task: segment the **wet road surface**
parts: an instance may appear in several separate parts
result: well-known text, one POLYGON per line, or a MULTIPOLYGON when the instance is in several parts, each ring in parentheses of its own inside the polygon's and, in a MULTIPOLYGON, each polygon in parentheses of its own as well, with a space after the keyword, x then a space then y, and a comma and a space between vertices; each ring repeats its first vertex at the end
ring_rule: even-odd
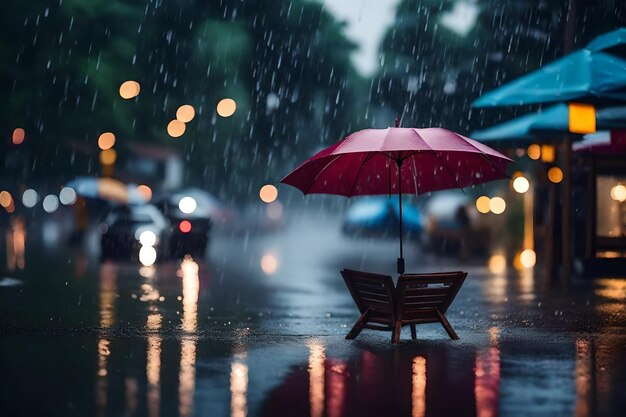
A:
POLYGON ((418 326, 418 340, 413 342, 405 328, 400 345, 392 347, 389 333, 365 330, 354 342, 343 338, 359 315, 338 272, 343 267, 393 274, 398 247, 395 239, 363 240, 342 237, 338 220, 312 210, 293 219, 285 231, 259 235, 232 234, 225 230, 215 232, 206 259, 163 262, 148 268, 126 263, 100 263, 90 249, 94 242, 69 250, 61 243, 45 246, 33 236, 27 244, 24 271, 6 275, 19 281, 2 278, 0 289, 0 415, 103 416, 330 416, 622 416, 626 405, 626 280, 610 279, 582 282, 565 289, 529 272, 492 272, 485 264, 467 265, 422 254, 416 246, 406 245, 407 271, 416 272, 463 269, 470 273, 447 315, 461 340, 452 342, 438 324, 418 326))

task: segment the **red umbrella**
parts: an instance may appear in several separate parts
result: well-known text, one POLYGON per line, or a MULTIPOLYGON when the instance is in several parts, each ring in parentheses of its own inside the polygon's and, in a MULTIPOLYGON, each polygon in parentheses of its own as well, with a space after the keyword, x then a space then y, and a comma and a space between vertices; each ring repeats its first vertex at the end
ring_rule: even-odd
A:
POLYGON ((352 133, 334 145, 321 151, 306 161, 280 181, 297 188, 305 194, 323 193, 347 196, 382 194, 398 194, 400 203, 400 257, 398 261, 398 273, 404 273, 404 263, 402 245, 402 207, 401 194, 420 194, 432 191, 453 188, 460 188, 508 177, 505 171, 510 159, 485 145, 451 131, 440 128, 397 128, 367 129, 352 133))

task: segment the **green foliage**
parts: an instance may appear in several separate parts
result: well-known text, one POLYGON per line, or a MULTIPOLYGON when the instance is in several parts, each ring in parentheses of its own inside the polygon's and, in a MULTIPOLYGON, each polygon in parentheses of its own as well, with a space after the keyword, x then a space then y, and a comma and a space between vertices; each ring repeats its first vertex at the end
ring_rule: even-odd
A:
POLYGON ((245 194, 251 178, 260 182, 274 181, 321 143, 338 140, 350 125, 351 82, 353 78, 349 54, 355 47, 343 36, 343 27, 324 11, 321 4, 304 0, 286 1, 232 1, 184 0, 148 3, 134 0, 67 0, 51 5, 44 1, 21 2, 9 0, 13 12, 0 17, 0 79, 2 91, 7 94, 8 109, 0 115, 1 134, 6 138, 15 126, 26 128, 32 159, 44 162, 36 164, 32 177, 52 174, 65 178, 98 170, 96 138, 104 131, 113 131, 118 139, 116 146, 121 162, 131 157, 133 145, 141 142, 179 152, 187 162, 189 181, 215 187, 233 180, 245 194), (165 129, 181 104, 193 104, 197 114, 181 139, 171 139, 165 129), (125 80, 137 80, 142 87, 138 98, 123 101, 117 90, 125 80), (238 107, 235 115, 226 119, 216 116, 216 102, 227 97, 235 99, 238 107))

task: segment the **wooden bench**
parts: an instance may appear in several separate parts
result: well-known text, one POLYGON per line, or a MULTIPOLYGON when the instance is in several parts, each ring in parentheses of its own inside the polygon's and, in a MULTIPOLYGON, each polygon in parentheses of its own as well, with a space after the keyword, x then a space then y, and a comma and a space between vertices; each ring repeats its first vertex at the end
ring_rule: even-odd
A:
POLYGON ((341 273, 361 315, 348 334, 345 339, 355 339, 364 328, 392 332, 392 343, 398 343, 402 326, 410 325, 412 338, 416 339, 416 324, 440 322, 452 339, 459 339, 445 316, 446 311, 458 292, 468 273, 462 271, 441 273, 421 274, 405 274, 400 276, 397 288, 394 288, 393 282, 390 276, 347 269, 343 269, 341 273))

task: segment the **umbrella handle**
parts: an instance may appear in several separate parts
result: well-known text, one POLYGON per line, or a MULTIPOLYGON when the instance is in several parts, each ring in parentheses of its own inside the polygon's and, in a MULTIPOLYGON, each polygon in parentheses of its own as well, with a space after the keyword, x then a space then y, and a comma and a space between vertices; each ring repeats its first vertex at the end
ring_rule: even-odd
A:
POLYGON ((405 270, 405 263, 404 258, 400 257, 402 258, 397 258, 397 271, 400 275, 404 274, 405 270))

